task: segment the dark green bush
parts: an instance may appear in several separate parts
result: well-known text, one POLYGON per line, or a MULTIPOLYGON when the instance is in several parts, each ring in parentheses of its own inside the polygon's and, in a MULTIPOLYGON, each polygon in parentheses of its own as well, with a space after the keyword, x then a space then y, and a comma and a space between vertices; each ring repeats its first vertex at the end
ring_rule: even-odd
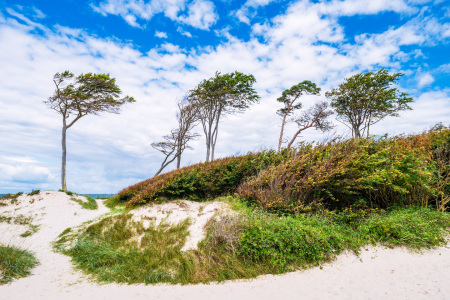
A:
POLYGON ((246 155, 223 158, 210 162, 198 164, 172 171, 152 178, 125 189, 118 194, 119 199, 123 201, 128 201, 128 206, 145 203, 157 200, 159 198, 186 198, 195 200, 212 198, 233 193, 239 184, 251 177, 256 175, 260 171, 273 164, 277 164, 291 156, 295 153, 295 150, 285 150, 279 154, 273 151, 265 151, 257 153, 250 153, 246 155))

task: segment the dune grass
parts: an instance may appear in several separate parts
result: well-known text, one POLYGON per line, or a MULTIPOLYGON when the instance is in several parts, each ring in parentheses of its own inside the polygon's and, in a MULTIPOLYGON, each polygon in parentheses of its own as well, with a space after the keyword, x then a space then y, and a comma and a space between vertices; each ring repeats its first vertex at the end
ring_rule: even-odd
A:
MULTIPOLYGON (((71 197, 70 200, 74 201, 81 205, 82 208, 85 209, 94 210, 98 209, 98 205, 96 201, 96 200, 89 196, 85 195, 81 196, 86 198, 86 201, 84 201, 75 197, 71 197)), ((70 195, 72 195, 71 193, 70 195)))
POLYGON ((6 284, 12 281, 12 280, 28 276, 32 268, 36 266, 38 262, 34 255, 28 251, 12 246, 0 245, 0 285, 6 284))
POLYGON ((354 209, 338 212, 330 212, 324 211, 320 214, 289 216, 273 215, 256 208, 250 208, 233 199, 235 207, 240 205, 239 214, 222 217, 207 224, 207 238, 199 244, 198 249, 185 252, 181 251, 188 234, 189 218, 174 227, 163 223, 145 230, 141 222, 133 222, 129 213, 107 217, 89 226, 70 241, 64 233, 55 247, 66 254, 71 256, 77 267, 93 275, 101 282, 140 283, 152 284, 162 282, 183 284, 251 278, 264 274, 277 274, 323 264, 332 260, 339 254, 347 250, 358 253, 365 245, 380 245, 391 247, 402 245, 414 250, 433 247, 445 244, 450 224, 450 214, 422 207, 396 208, 388 211, 380 210, 360 210, 354 209))

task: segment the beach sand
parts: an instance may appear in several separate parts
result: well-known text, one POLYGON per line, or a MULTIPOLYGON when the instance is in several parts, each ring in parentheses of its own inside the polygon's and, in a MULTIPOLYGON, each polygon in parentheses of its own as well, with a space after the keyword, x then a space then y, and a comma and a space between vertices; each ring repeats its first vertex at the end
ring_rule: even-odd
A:
POLYGON ((218 284, 182 285, 134 285, 100 284, 93 282, 80 272, 74 269, 69 257, 58 253, 54 253, 50 244, 64 230, 100 216, 109 211, 98 201, 99 209, 94 211, 82 209, 78 203, 70 200, 70 196, 60 192, 42 192, 38 195, 30 196, 20 196, 18 204, 0 207, 0 216, 33 216, 32 224, 40 225, 39 231, 30 237, 24 238, 19 236, 28 229, 28 226, 0 223, 0 243, 19 246, 35 253, 41 264, 32 270, 32 275, 0 287, 0 300, 31 299, 61 300, 70 299, 227 299, 233 300, 244 299, 428 299, 450 299, 450 247, 441 247, 419 253, 412 253, 403 248, 387 249, 379 247, 368 247, 362 250, 360 256, 350 253, 343 253, 332 263, 306 270, 274 276, 270 275, 251 280, 230 281, 218 284))

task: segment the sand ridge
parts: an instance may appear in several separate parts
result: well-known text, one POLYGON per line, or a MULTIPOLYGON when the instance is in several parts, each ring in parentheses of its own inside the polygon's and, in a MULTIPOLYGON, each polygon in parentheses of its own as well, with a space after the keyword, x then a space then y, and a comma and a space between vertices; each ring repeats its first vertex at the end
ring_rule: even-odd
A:
MULTIPOLYGON (((56 192, 42 192, 38 195, 30 196, 20 196, 18 204, 0 207, 0 216, 22 215, 33 217, 33 224, 39 225, 39 231, 26 238, 19 237, 28 227, 23 225, 0 223, 0 242, 19 246, 34 252, 41 263, 32 272, 30 276, 0 287, 0 300, 31 299, 109 299, 256 299, 260 300, 265 299, 450 299, 450 247, 442 247, 427 251, 422 254, 409 252, 403 248, 387 249, 369 247, 358 257, 351 253, 345 253, 339 256, 335 262, 317 268, 274 276, 262 276, 254 280, 240 280, 217 284, 180 286, 163 284, 151 286, 137 285, 99 284, 91 281, 84 275, 74 269, 69 257, 53 251, 50 243, 65 229, 99 217, 109 211, 98 200, 99 210, 86 210, 64 193, 56 192)), ((183 213, 198 216, 202 213, 215 213, 220 207, 202 208, 194 204, 183 213)), ((200 228, 203 221, 197 224, 200 228)), ((172 211, 173 217, 178 215, 172 211)), ((184 214, 178 214, 183 219, 184 214)), ((195 244, 194 239, 191 246, 195 244)))

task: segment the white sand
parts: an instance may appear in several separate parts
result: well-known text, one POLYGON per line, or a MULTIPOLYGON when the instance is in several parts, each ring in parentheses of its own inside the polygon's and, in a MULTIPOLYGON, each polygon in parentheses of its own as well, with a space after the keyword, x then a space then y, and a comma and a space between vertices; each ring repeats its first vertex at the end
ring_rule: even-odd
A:
MULTIPOLYGON (((105 284, 101 285, 91 282, 79 272, 73 270, 70 258, 52 251, 50 244, 66 227, 72 227, 109 211, 102 205, 95 211, 81 209, 80 205, 69 200, 70 196, 57 192, 43 192, 33 197, 22 196, 18 206, 0 207, 0 215, 5 216, 14 214, 33 215, 34 219, 33 224, 41 224, 39 231, 26 239, 18 236, 29 228, 23 226, 0 223, 0 243, 13 244, 34 251, 41 264, 32 271, 33 275, 0 287, 0 299, 44 299, 48 300, 83 299, 229 299, 352 299, 450 299, 450 247, 441 247, 421 254, 411 253, 403 249, 392 249, 370 248, 358 257, 352 254, 341 254, 334 263, 300 272, 295 272, 277 276, 263 276, 251 281, 236 281, 219 284, 181 286, 161 285, 154 286, 105 284)), ((199 214, 198 208, 192 208, 189 214, 199 214)), ((194 238, 191 247, 196 243, 194 238)))

